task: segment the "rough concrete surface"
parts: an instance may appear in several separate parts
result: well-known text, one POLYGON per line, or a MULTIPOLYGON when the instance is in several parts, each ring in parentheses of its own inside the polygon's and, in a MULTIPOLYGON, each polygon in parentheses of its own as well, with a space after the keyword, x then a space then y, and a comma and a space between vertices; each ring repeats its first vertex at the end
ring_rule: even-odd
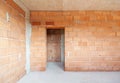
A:
POLYGON ((20 83, 120 83, 120 72, 67 72, 63 71, 63 67, 62 67, 61 63, 48 63, 47 70, 44 72, 32 72, 27 75, 26 75, 19 81, 17 82, 20 83))
POLYGON ((14 0, 16 1, 20 1, 24 4, 25 4, 26 7, 30 10, 39 10, 54 11, 69 10, 120 10, 120 0, 14 0))

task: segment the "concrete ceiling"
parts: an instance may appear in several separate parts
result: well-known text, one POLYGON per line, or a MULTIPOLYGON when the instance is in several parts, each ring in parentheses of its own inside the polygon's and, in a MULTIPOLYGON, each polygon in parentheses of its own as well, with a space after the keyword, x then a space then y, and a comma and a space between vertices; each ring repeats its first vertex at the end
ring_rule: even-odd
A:
POLYGON ((54 11, 69 10, 120 10, 120 0, 20 0, 25 6, 26 4, 26 7, 30 10, 37 10, 50 11, 54 11))

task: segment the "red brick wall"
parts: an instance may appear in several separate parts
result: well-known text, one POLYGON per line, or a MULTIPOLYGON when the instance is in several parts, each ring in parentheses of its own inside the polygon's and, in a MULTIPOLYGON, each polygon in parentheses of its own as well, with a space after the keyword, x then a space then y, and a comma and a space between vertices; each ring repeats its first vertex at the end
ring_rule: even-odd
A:
POLYGON ((65 28, 65 70, 72 71, 70 70, 77 71, 116 71, 120 70, 120 37, 119 33, 120 31, 120 27, 117 26, 113 27, 92 27, 86 26, 88 27, 82 26, 80 27, 71 27, 65 28))
POLYGON ((31 22, 40 22, 41 25, 46 25, 46 22, 50 22, 54 24, 54 26, 58 26, 59 27, 64 26, 62 27, 71 26, 82 26, 80 25, 87 26, 105 26, 103 27, 108 26, 119 25, 120 27, 120 22, 119 24, 120 18, 120 11, 71 11, 55 12, 47 12, 41 11, 43 12, 35 11, 31 11, 30 18, 31 22))
POLYGON ((61 30, 59 29, 54 30, 50 29, 48 29, 47 32, 47 61, 50 62, 61 62, 61 30))
POLYGON ((31 71, 36 71, 45 70, 46 66, 46 60, 47 62, 46 57, 46 53, 47 53, 46 49, 47 51, 46 46, 46 37, 47 33, 46 35, 46 29, 39 26, 32 26, 32 30, 31 41, 31 46, 30 44, 31 48, 30 62, 31 66, 31 71))
POLYGON ((41 11, 43 12, 34 11, 32 12, 31 13, 31 21, 32 23, 36 22, 40 22, 40 25, 44 27, 45 28, 46 27, 55 28, 56 26, 59 28, 65 28, 65 70, 68 71, 117 71, 119 70, 120 72, 120 11, 74 11, 54 12, 47 12, 41 11), (46 22, 50 22, 55 23, 52 25, 46 25, 46 22))
POLYGON ((18 79, 20 79, 25 73, 25 19, 24 17, 20 15, 20 13, 10 6, 3 2, 3 0, 0 0, 0 83, 16 83, 18 79), (9 22, 7 22, 6 17, 6 13, 8 12, 10 16, 10 18, 9 22))

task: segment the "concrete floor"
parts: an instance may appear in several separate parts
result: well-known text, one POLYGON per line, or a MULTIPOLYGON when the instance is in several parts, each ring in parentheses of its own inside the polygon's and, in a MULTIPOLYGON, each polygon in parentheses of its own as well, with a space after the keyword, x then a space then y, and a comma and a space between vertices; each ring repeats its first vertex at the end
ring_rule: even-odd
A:
POLYGON ((17 82, 20 83, 120 83, 120 72, 64 72, 63 69, 62 65, 59 63, 48 63, 48 66, 46 71, 44 72, 32 72, 27 75, 26 75, 19 81, 17 82))

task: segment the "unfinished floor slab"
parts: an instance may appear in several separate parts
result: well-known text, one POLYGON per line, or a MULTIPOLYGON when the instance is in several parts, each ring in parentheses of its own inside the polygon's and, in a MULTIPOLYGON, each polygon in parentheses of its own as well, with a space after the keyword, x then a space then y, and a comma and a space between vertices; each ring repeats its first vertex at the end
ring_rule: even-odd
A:
POLYGON ((19 81, 17 82, 20 83, 120 83, 120 72, 67 72, 63 71, 63 67, 61 63, 48 63, 47 70, 44 72, 32 72, 27 75, 26 75, 19 81))

